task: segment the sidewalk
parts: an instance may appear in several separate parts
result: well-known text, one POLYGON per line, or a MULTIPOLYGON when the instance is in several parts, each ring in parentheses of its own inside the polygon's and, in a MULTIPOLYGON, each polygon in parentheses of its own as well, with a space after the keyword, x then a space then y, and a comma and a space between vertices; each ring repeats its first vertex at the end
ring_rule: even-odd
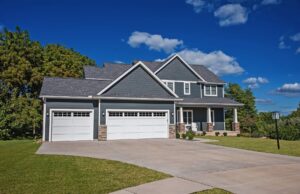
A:
POLYGON ((175 177, 171 177, 173 178, 163 179, 165 180, 156 181, 148 183, 133 187, 126 188, 112 193, 110 194, 154 194, 152 193, 159 194, 187 194, 208 189, 211 189, 212 187, 198 183, 179 178, 175 177))

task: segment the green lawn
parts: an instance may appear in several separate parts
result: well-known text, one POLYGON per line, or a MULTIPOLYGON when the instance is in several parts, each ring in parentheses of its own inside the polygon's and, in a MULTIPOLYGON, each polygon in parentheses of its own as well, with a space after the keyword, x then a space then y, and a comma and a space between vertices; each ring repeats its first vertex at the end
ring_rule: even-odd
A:
POLYGON ((82 157, 64 156, 36 155, 35 153, 40 144, 34 142, 29 140, 15 141, 0 141, 0 193, 88 193, 108 193, 117 190, 169 177, 168 175, 148 169, 115 161, 103 160, 82 157))
POLYGON ((256 151, 263 152, 288 155, 293 156, 300 156, 300 141, 290 141, 280 140, 280 144, 281 148, 280 150, 277 149, 277 145, 276 140, 270 139, 257 138, 235 137, 217 137, 201 136, 201 138, 203 138, 219 140, 218 142, 210 142, 210 144, 220 145, 224 146, 237 148, 256 151))
POLYGON ((230 192, 222 189, 216 188, 212 188, 214 189, 211 189, 200 191, 193 194, 233 194, 230 192))

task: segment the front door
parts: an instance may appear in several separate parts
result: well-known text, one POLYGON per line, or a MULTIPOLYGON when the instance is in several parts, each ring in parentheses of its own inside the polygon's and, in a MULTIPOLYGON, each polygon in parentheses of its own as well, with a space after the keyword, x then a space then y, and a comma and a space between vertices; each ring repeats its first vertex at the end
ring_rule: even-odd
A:
MULTIPOLYGON (((193 111, 191 110, 183 110, 183 121, 185 125, 186 130, 187 129, 191 129, 191 127, 193 120, 193 111)), ((178 116, 177 121, 179 121, 180 113, 178 109, 177 114, 178 116)))

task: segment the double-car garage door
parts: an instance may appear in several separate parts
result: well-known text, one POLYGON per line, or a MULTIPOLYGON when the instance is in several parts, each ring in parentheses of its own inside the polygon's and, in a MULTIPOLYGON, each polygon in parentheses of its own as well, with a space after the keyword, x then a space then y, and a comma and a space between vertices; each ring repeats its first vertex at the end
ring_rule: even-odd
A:
POLYGON ((106 124, 107 126, 107 140, 124 139, 132 139, 153 138, 168 138, 168 112, 164 111, 134 110, 107 110, 106 124))
MULTIPOLYGON (((164 110, 121 110, 111 109, 106 111, 107 140, 126 139, 158 138, 168 138, 168 111, 164 110)), ((50 122, 50 141, 65 141, 88 140, 93 140, 94 128, 94 114, 93 110, 50 110, 51 117, 50 122)))

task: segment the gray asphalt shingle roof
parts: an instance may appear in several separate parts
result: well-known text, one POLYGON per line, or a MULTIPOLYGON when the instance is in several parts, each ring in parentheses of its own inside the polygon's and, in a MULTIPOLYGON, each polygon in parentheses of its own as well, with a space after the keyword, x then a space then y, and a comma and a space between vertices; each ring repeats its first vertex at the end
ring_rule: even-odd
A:
POLYGON ((180 104, 191 104, 208 105, 216 105, 214 104, 223 105, 241 106, 244 104, 239 103, 232 99, 228 98, 210 97, 211 98, 205 97, 201 98, 188 98, 182 99, 184 100, 177 103, 180 104))
POLYGON ((40 96, 48 96, 46 95, 53 96, 86 96, 84 97, 90 96, 94 96, 108 85, 112 81, 102 80, 92 80, 84 79, 68 78, 46 77, 45 76, 40 94, 40 96))
MULTIPOLYGON (((104 79, 115 79, 118 77, 132 66, 133 65, 126 64, 122 64, 106 63, 102 68, 91 66, 85 66, 84 68, 85 78, 104 79)), ((226 83, 222 80, 216 75, 204 66, 202 65, 191 64, 193 65, 190 65, 202 78, 208 82, 219 83, 221 84, 226 83)), ((165 61, 161 62, 151 61, 141 61, 153 72, 154 72, 162 66, 165 62, 165 61)), ((132 62, 135 63, 139 61, 137 61, 132 62)))

